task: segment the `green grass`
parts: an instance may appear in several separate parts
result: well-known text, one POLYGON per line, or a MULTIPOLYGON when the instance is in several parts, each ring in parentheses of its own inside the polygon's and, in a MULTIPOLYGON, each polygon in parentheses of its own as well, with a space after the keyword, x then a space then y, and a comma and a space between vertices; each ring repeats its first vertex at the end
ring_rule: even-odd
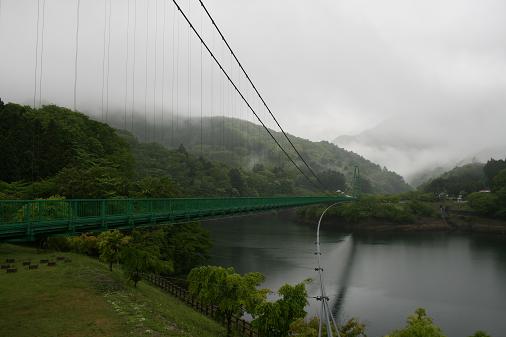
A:
POLYGON ((139 282, 137 289, 127 282, 119 267, 111 273, 103 263, 85 256, 69 253, 57 253, 71 259, 70 264, 59 260, 53 268, 38 262, 42 259, 55 259, 58 254, 7 244, 0 244, 0 262, 4 262, 6 258, 15 258, 18 272, 7 274, 5 270, 0 270, 0 336, 72 337, 173 336, 195 337, 200 336, 226 336, 225 329, 218 324, 188 307, 175 298, 144 282, 139 282), (38 270, 29 270, 20 263, 25 259, 30 259, 34 263, 40 263, 38 270))

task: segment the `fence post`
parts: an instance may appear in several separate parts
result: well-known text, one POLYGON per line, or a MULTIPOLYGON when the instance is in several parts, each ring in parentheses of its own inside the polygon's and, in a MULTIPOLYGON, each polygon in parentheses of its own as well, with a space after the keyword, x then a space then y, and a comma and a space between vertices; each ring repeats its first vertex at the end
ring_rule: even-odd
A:
POLYGON ((27 207, 24 207, 23 213, 24 220, 26 223, 26 231, 27 235, 30 240, 33 238, 33 233, 31 217, 30 215, 32 206, 32 202, 30 200, 27 205, 27 207))
POLYGON ((127 217, 128 225, 133 227, 133 221, 132 217, 133 211, 133 203, 132 199, 127 199, 127 217))
POLYGON ((106 215, 106 200, 104 199, 103 198, 100 202, 100 208, 101 216, 102 228, 106 230, 107 230, 107 227, 105 219, 106 215))
POLYGON ((70 206, 69 227, 69 228, 72 234, 76 232, 75 227, 75 214, 77 213, 76 208, 76 201, 71 200, 69 206, 70 206))

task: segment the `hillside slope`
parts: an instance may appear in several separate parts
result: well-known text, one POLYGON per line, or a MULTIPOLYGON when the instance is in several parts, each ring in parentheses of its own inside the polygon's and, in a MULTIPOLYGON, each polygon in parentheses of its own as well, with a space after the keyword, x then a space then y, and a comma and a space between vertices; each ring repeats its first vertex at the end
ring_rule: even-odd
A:
POLYGON ((138 336, 173 336, 201 337, 226 336, 225 329, 218 324, 188 307, 183 303, 158 289, 142 282, 135 288, 127 282, 120 270, 109 272, 106 266, 98 261, 82 255, 64 253, 64 256, 72 258, 70 263, 58 262, 56 266, 50 267, 38 262, 41 259, 55 259, 55 255, 47 252, 39 253, 35 249, 3 244, 0 248, 0 257, 15 259, 18 272, 10 274, 0 273, 0 336, 36 337, 115 337, 138 336), (23 260, 29 260, 40 265, 37 270, 28 270, 20 265, 23 260))
POLYGON ((442 192, 446 192, 452 195, 466 194, 478 191, 486 187, 486 177, 483 169, 486 164, 480 163, 473 163, 461 166, 458 166, 427 182, 418 187, 419 189, 428 192, 438 193, 442 192))
MULTIPOLYGON (((321 193, 310 184, 291 166, 257 165, 253 168, 235 166, 230 162, 216 160, 213 155, 203 157, 180 146, 176 149, 169 149, 155 142, 140 142, 128 132, 116 130, 105 124, 93 120, 80 113, 56 106, 45 106, 39 109, 14 104, 0 105, 0 199, 22 199, 45 198, 56 195, 71 198, 152 197, 195 196, 257 196, 298 195, 321 193)), ((323 172, 329 190, 346 189, 344 176, 334 171, 323 172)))
MULTIPOLYGON (((155 126, 149 124, 145 127, 144 120, 134 120, 132 133, 142 142, 157 142, 170 149, 177 149, 182 143, 189 152, 213 161, 221 162, 233 167, 241 167, 245 169, 252 169, 255 165, 260 163, 266 166, 277 166, 292 170, 292 165, 261 126, 247 121, 234 118, 222 117, 205 117, 201 120, 196 118, 191 119, 179 117, 176 125, 164 124, 160 123, 155 126)), ((326 141, 314 142, 289 134, 290 139, 310 166, 318 173, 328 170, 336 171, 344 175, 348 184, 352 181, 354 166, 359 166, 366 190, 375 193, 395 193, 407 191, 411 189, 401 176, 378 165, 355 153, 344 149, 326 141)), ((271 130, 273 135, 301 167, 305 169, 304 164, 298 160, 295 152, 281 133, 271 130)), ((110 123, 118 128, 122 128, 122 122, 118 120, 110 123)))

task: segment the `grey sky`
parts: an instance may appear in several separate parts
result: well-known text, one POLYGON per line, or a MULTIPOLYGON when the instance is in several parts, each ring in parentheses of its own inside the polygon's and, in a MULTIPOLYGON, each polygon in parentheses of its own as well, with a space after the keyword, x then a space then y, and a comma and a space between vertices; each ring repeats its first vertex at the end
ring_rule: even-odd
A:
MULTIPOLYGON (((427 0, 423 1, 389 0, 325 1, 207 0, 206 4, 269 104, 289 132, 315 140, 332 140, 339 135, 364 133, 376 136, 358 138, 343 144, 407 176, 422 167, 457 161, 492 148, 499 154, 506 145, 503 128, 506 124, 506 19, 506 2, 499 0, 427 0)), ((166 75, 162 76, 163 0, 150 0, 149 24, 146 26, 146 0, 137 0, 136 68, 133 73, 133 8, 134 0, 130 0, 129 66, 125 69, 126 47, 127 0, 112 0, 109 102, 110 110, 123 110, 125 94, 129 109, 135 91, 135 110, 144 110, 144 98, 160 115, 162 77, 164 81, 164 105, 171 106, 175 94, 171 91, 173 6, 171 1, 165 2, 166 75), (145 27, 149 30, 147 94, 145 70, 145 27), (155 20, 158 20, 156 79, 154 45, 155 20), (135 75, 135 88, 130 86, 135 75), (154 14, 158 5, 158 17, 154 14)), ((32 102, 34 88, 36 0, 1 0, 0 19, 0 95, 9 101, 32 102)), ((42 102, 72 105, 75 0, 46 0, 46 28, 43 64, 42 102)), ((104 0, 82 0, 78 101, 79 108, 98 114, 102 107, 102 92, 104 0)), ((181 21, 179 31, 180 45, 179 112, 188 111, 188 94, 186 25, 181 21)), ((200 47, 194 39, 191 43, 191 112, 196 115, 199 105, 200 47)), ((204 61, 204 104, 215 106, 204 113, 219 110, 219 104, 239 105, 238 101, 220 102, 215 90, 211 99, 211 69, 207 57, 204 61)), ((201 25, 198 0, 179 1, 185 11, 191 3, 190 15, 196 26, 201 25)), ((216 35, 214 45, 209 24, 204 18, 204 36, 218 54, 222 47, 216 35)), ((221 85, 217 69, 212 78, 216 88, 221 85)), ((233 68, 233 75, 244 87, 244 79, 238 80, 238 70, 233 68)), ((228 67, 231 59, 220 57, 228 67)))

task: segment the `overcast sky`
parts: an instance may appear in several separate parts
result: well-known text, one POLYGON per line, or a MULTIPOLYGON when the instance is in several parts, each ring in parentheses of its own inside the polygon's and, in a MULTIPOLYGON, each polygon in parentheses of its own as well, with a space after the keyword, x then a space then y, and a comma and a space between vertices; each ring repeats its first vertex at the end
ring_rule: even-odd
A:
MULTIPOLYGON (((504 128, 506 124, 506 2, 502 0, 383 0, 325 1, 207 0, 206 3, 248 72, 280 121, 290 133, 314 140, 332 140, 341 135, 366 134, 343 144, 405 175, 412 174, 418 168, 455 160, 491 148, 500 154, 506 143, 504 128)), ((82 0, 78 72, 78 107, 98 116, 107 102, 111 111, 124 110, 126 96, 127 109, 144 110, 144 100, 160 115, 161 104, 184 113, 197 114, 200 108, 200 48, 193 36, 189 46, 186 26, 169 0, 111 0, 110 4, 101 0, 82 0), (179 93, 172 92, 172 62, 178 61, 179 93), (108 41, 109 31, 103 29, 109 13, 111 18, 110 44, 104 52, 104 35, 108 41), (136 49, 133 53, 134 18, 136 23, 136 49), (178 59, 171 59, 179 38, 178 59), (103 76, 109 72, 109 86, 103 76)), ((4 100, 32 103, 35 84, 40 82, 42 90, 35 94, 43 104, 49 102, 71 106, 73 101, 76 0, 46 0, 44 46, 42 50, 42 19, 39 20, 39 46, 35 55, 37 32, 37 0, 0 0, 0 95, 4 100), (36 58, 38 74, 35 79, 36 58)), ((237 98, 227 100, 232 91, 223 84, 217 70, 212 70, 209 58, 203 57, 204 114, 215 112, 227 104, 245 113, 237 98)), ((202 21, 203 35, 243 89, 245 84, 236 67, 230 68, 230 57, 221 53, 223 47, 204 16, 202 21)), ((197 0, 179 1, 196 26, 201 27, 201 13, 197 0)))

